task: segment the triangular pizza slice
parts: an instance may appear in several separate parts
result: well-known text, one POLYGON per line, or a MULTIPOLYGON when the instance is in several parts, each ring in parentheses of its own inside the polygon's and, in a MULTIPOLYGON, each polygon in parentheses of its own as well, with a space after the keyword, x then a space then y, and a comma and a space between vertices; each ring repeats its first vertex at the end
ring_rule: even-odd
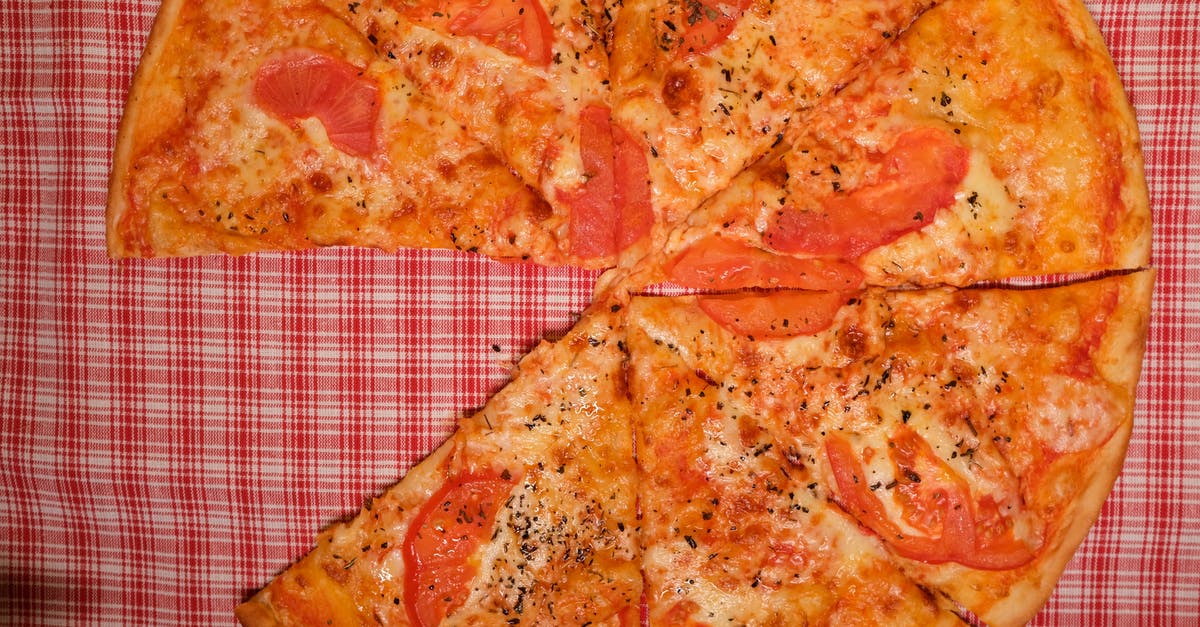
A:
POLYGON ((658 224, 674 225, 708 196, 722 188, 738 172, 783 140, 789 121, 845 84, 936 0, 870 0, 853 2, 748 0, 625 0, 607 3, 612 17, 611 69, 614 121, 643 144, 652 182, 652 202, 658 224))
POLYGON ((245 625, 361 625, 514 624, 638 625, 642 581, 637 540, 636 482, 628 404, 622 372, 621 316, 610 308, 595 309, 558 342, 543 344, 522 360, 512 381, 462 424, 449 440, 349 522, 336 524, 318 537, 315 548, 237 609, 237 616, 245 625))
POLYGON ((1076 0, 1037 0, 1030 2, 948 0, 924 14, 851 83, 795 123, 778 148, 705 204, 672 236, 658 265, 666 269, 665 277, 694 288, 713 290, 730 271, 721 260, 737 256, 784 257, 771 263, 793 268, 795 287, 834 288, 844 283, 876 285, 967 285, 1004 278, 1141 268, 1149 262, 1150 212, 1134 116, 1096 27, 1076 0), (1029 33, 1040 33, 1032 46, 1029 33))
POLYGON ((265 0, 247 5, 225 0, 168 0, 162 5, 133 86, 117 141, 108 207, 108 250, 115 257, 173 256, 346 245, 369 246, 392 250, 402 246, 452 248, 481 252, 493 257, 550 264, 603 265, 603 259, 575 254, 563 218, 482 144, 472 138, 432 99, 424 96, 395 66, 378 57, 370 40, 330 9, 308 0, 265 0))
POLYGON ((815 466, 779 437, 779 408, 765 409, 753 379, 771 372, 769 367, 755 368, 737 358, 744 341, 722 329, 697 308, 695 298, 635 298, 631 307, 628 336, 630 393, 634 401, 641 512, 641 538, 649 625, 962 625, 960 618, 904 573, 881 544, 864 533, 828 499, 829 492, 815 466))
POLYGON ((374 45, 378 53, 395 65, 429 98, 436 100, 472 137, 477 138, 547 201, 559 222, 559 237, 570 242, 569 251, 577 257, 612 264, 618 251, 642 239, 650 228, 649 186, 644 154, 636 138, 612 122, 608 92, 609 64, 603 38, 603 4, 560 0, 455 0, 450 2, 362 0, 350 3, 327 0, 328 5, 357 27, 374 45))
POLYGON ((884 612, 888 624, 933 622, 935 606, 994 625, 1024 624, 1042 606, 1097 515, 1120 470, 1130 433, 1154 273, 1142 272, 1040 289, 985 288, 890 291, 876 288, 846 293, 787 291, 676 297, 634 297, 627 325, 633 399, 636 403, 643 549, 650 615, 680 625, 683 617, 712 625, 803 615, 811 622, 835 620, 846 603, 865 616, 884 612))

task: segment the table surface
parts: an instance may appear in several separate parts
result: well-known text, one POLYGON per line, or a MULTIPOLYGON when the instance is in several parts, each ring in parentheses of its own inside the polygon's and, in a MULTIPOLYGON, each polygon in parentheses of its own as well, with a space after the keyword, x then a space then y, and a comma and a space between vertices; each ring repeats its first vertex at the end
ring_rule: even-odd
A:
MULTIPOLYGON (((103 209, 113 141, 125 93, 157 8, 155 0, 67 0, 60 2, 4 2, 0 14, 0 272, 0 623, 229 624, 232 607, 307 549, 319 529, 358 510, 364 500, 397 480, 449 433, 456 417, 481 403, 506 380, 511 364, 543 337, 565 330, 588 302, 594 273, 495 263, 477 256, 437 251, 403 251, 394 255, 351 249, 178 260, 112 262, 105 254, 103 209)), ((1159 277, 1134 430, 1124 471, 1093 528, 1036 624, 1200 624, 1200 300, 1190 293, 1200 285, 1200 6, 1193 0, 1088 0, 1139 114, 1155 220, 1153 261, 1159 277)))

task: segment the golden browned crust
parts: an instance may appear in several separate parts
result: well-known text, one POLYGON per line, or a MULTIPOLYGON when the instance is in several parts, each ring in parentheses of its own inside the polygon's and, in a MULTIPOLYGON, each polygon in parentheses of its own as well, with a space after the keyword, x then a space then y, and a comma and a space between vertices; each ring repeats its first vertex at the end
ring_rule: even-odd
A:
POLYGON ((987 624, 998 627, 1023 625, 1033 618, 1050 597, 1061 575, 1100 514, 1102 507, 1122 469, 1133 424, 1134 401, 1145 349, 1155 272, 1149 269, 1121 279, 1117 308, 1108 320, 1106 332, 1093 357, 1101 379, 1118 390, 1124 398, 1120 416, 1114 417, 1119 426, 1105 443, 1082 460, 1071 459, 1071 463, 1085 463, 1088 468, 1082 473, 1064 468, 1059 469, 1064 481, 1085 480, 1084 488, 1069 501, 1061 504, 1063 509, 1053 543, 1037 561, 1036 566, 1027 576, 1011 583, 1007 597, 978 614, 987 624))
POLYGON ((110 176, 106 213, 106 232, 108 253, 114 258, 129 256, 130 252, 119 225, 129 209, 128 198, 128 185, 136 138, 143 123, 142 116, 148 114, 162 114, 162 111, 147 110, 144 95, 157 78, 156 74, 160 58, 168 44, 186 0, 163 0, 157 14, 137 69, 131 81, 115 144, 112 170, 110 176))
POLYGON ((1061 16, 1066 29, 1081 43, 1081 48, 1088 51, 1100 81, 1093 86, 1098 100, 1109 104, 1111 117, 1105 128, 1096 129, 1098 133, 1112 132, 1120 135, 1113 147, 1117 150, 1123 174, 1120 195, 1129 215, 1113 239, 1118 244, 1113 267, 1120 269, 1138 269, 1147 267, 1150 262, 1152 227, 1152 218, 1149 194, 1144 172, 1144 160, 1136 114, 1097 24, 1081 0, 1053 0, 1057 13, 1061 16))
POLYGON ((498 624, 519 615, 526 624, 614 624, 621 616, 634 616, 641 591, 640 554, 636 544, 635 482, 629 412, 620 368, 624 357, 619 348, 620 317, 608 307, 598 307, 559 342, 542 344, 521 362, 512 382, 495 395, 476 415, 464 420, 451 438, 349 522, 335 525, 318 537, 315 548, 238 609, 238 618, 248 625, 352 624, 377 621, 401 625, 409 623, 406 577, 405 541, 411 526, 429 497, 457 475, 493 471, 513 477, 513 484, 476 556, 479 568, 465 602, 451 612, 450 620, 458 624, 498 624))

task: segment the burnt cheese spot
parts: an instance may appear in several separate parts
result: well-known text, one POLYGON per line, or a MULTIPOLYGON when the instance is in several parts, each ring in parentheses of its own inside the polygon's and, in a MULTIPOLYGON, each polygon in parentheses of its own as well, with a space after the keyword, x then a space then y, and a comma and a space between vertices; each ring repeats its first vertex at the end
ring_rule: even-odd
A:
POLYGON ((454 177, 457 168, 455 163, 447 159, 439 159, 436 164, 436 168, 439 174, 445 178, 449 179, 454 177))
POLYGON ((531 195, 529 206, 529 214, 532 219, 537 222, 543 222, 553 217, 554 213, 552 206, 539 195, 531 195))
POLYGON ((663 100, 672 114, 677 114, 686 108, 699 102, 701 95, 698 82, 690 69, 682 69, 669 72, 665 78, 662 90, 663 100))
POLYGON ((862 357, 866 349, 866 338, 863 332, 855 326, 852 326, 843 333, 839 339, 839 343, 842 354, 852 359, 856 359, 862 357))
POLYGON ((315 172, 308 177, 308 184, 316 191, 320 193, 326 193, 332 189, 332 181, 324 172, 315 172))
POLYGON ((443 69, 453 61, 453 53, 445 46, 439 43, 430 48, 427 55, 430 66, 436 69, 443 69))
POLYGON ((764 181, 777 188, 784 188, 790 177, 786 162, 781 159, 777 159, 767 164, 761 170, 761 175, 764 181))

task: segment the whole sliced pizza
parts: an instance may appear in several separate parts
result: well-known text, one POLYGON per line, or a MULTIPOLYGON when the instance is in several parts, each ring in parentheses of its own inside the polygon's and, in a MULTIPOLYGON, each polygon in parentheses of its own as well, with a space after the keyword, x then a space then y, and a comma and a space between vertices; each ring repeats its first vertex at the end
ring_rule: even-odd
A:
POLYGON ((1098 31, 1080 0, 631 0, 597 3, 550 0, 255 0, 165 0, 134 82, 117 142, 107 214, 109 252, 115 257, 167 257, 335 246, 453 248, 498 259, 602 269, 593 303, 564 338, 539 345, 517 365, 510 382, 396 485, 317 537, 316 546, 234 610, 244 625, 592 625, 1023 624, 1040 609, 1101 509, 1125 458, 1147 330, 1154 272, 1149 266, 1150 212, 1134 115, 1098 31))

